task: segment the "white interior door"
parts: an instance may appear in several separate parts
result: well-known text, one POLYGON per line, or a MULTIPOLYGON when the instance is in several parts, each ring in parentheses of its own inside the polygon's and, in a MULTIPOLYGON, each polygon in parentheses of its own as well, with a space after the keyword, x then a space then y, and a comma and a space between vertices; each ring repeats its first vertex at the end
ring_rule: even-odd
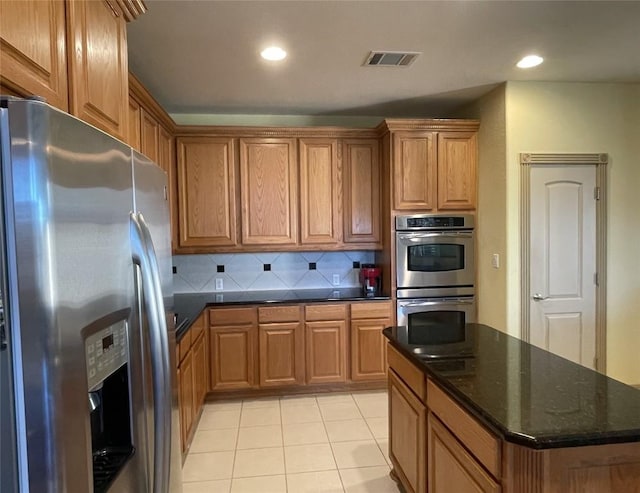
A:
POLYGON ((596 317, 596 208, 594 191, 596 186, 596 167, 587 165, 535 166, 531 167, 530 184, 530 342, 554 353, 591 368, 595 367, 596 317))

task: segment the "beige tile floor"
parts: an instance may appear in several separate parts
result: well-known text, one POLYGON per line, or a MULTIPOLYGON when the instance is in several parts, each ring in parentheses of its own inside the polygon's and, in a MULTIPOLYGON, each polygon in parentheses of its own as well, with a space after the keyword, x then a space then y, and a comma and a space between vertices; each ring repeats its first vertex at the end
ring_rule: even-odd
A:
POLYGON ((308 396, 221 401, 206 404, 188 456, 183 468, 184 493, 398 493, 399 489, 389 477, 387 406, 387 392, 378 391, 308 396))

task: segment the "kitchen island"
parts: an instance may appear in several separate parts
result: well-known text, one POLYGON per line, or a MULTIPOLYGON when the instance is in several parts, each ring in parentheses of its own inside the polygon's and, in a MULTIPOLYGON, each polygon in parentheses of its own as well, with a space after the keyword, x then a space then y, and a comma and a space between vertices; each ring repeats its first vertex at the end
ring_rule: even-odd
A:
POLYGON ((408 492, 425 493, 489 491, 496 492, 640 492, 640 391, 484 325, 473 324, 468 327, 474 336, 472 357, 434 361, 423 356, 429 348, 410 344, 411 338, 406 327, 391 327, 382 331, 388 340, 389 385, 390 455, 393 466, 392 474, 408 492))

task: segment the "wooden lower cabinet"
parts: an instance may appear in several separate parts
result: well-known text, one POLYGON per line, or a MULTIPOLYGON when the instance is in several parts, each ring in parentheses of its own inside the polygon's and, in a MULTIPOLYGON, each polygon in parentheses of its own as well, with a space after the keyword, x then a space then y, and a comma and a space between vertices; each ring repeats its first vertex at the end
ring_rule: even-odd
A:
POLYGON ((300 385, 304 383, 304 330, 300 322, 281 323, 259 324, 259 382, 261 387, 268 387, 294 385, 300 385))
POLYGON ((351 379, 355 381, 382 380, 386 379, 386 343, 381 331, 386 327, 390 325, 390 319, 384 318, 385 319, 355 320, 351 320, 351 379))
POLYGON ((180 412, 181 424, 182 449, 184 453, 188 447, 189 438, 195 416, 193 403, 194 403, 193 368, 192 359, 192 353, 189 351, 180 364, 178 371, 180 412))
POLYGON ((257 334, 257 327, 253 325, 242 325, 238 326, 216 327, 211 329, 210 337, 211 353, 211 390, 227 390, 251 388, 255 386, 255 350, 257 334))
POLYGON ((502 491, 500 486, 462 445, 456 438, 440 421, 437 417, 430 412, 427 419, 428 446, 427 471, 429 493, 498 493, 502 491))
POLYGON ((307 384, 345 382, 346 378, 345 349, 346 320, 316 321, 306 322, 305 338, 306 348, 306 380, 307 384))
POLYGON ((194 414, 197 416, 203 404, 207 393, 207 364, 205 336, 202 332, 194 343, 192 348, 193 368, 193 398, 194 414))
POLYGON ((202 410, 207 391, 208 358, 206 349, 206 338, 204 334, 204 317, 200 316, 192 325, 182 337, 177 346, 176 351, 178 366, 177 370, 178 388, 178 401, 180 414, 182 451, 186 454, 202 410))
POLYGON ((388 377, 389 381, 389 455, 397 475, 408 493, 426 493, 426 407, 402 381, 394 371, 390 369, 388 377))
POLYGON ((351 374, 351 381, 385 381, 387 368, 386 347, 386 340, 382 333, 383 328, 391 326, 392 302, 388 301, 351 302, 350 310, 351 316, 350 330, 351 374))

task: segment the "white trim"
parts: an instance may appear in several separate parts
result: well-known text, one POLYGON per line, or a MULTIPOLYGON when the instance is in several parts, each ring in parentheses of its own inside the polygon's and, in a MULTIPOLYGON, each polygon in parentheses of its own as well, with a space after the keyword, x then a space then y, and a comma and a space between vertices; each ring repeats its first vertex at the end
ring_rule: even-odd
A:
POLYGON ((607 193, 607 175, 608 153, 590 154, 520 153, 521 215, 520 236, 521 244, 521 338, 528 342, 530 338, 530 312, 529 308, 530 290, 530 275, 529 271, 530 249, 530 183, 531 165, 565 166, 570 165, 596 165, 596 185, 600 190, 600 197, 596 204, 596 265, 598 276, 598 284, 596 288, 596 360, 594 365, 596 370, 604 373, 606 369, 606 295, 607 273, 606 269, 607 193))

